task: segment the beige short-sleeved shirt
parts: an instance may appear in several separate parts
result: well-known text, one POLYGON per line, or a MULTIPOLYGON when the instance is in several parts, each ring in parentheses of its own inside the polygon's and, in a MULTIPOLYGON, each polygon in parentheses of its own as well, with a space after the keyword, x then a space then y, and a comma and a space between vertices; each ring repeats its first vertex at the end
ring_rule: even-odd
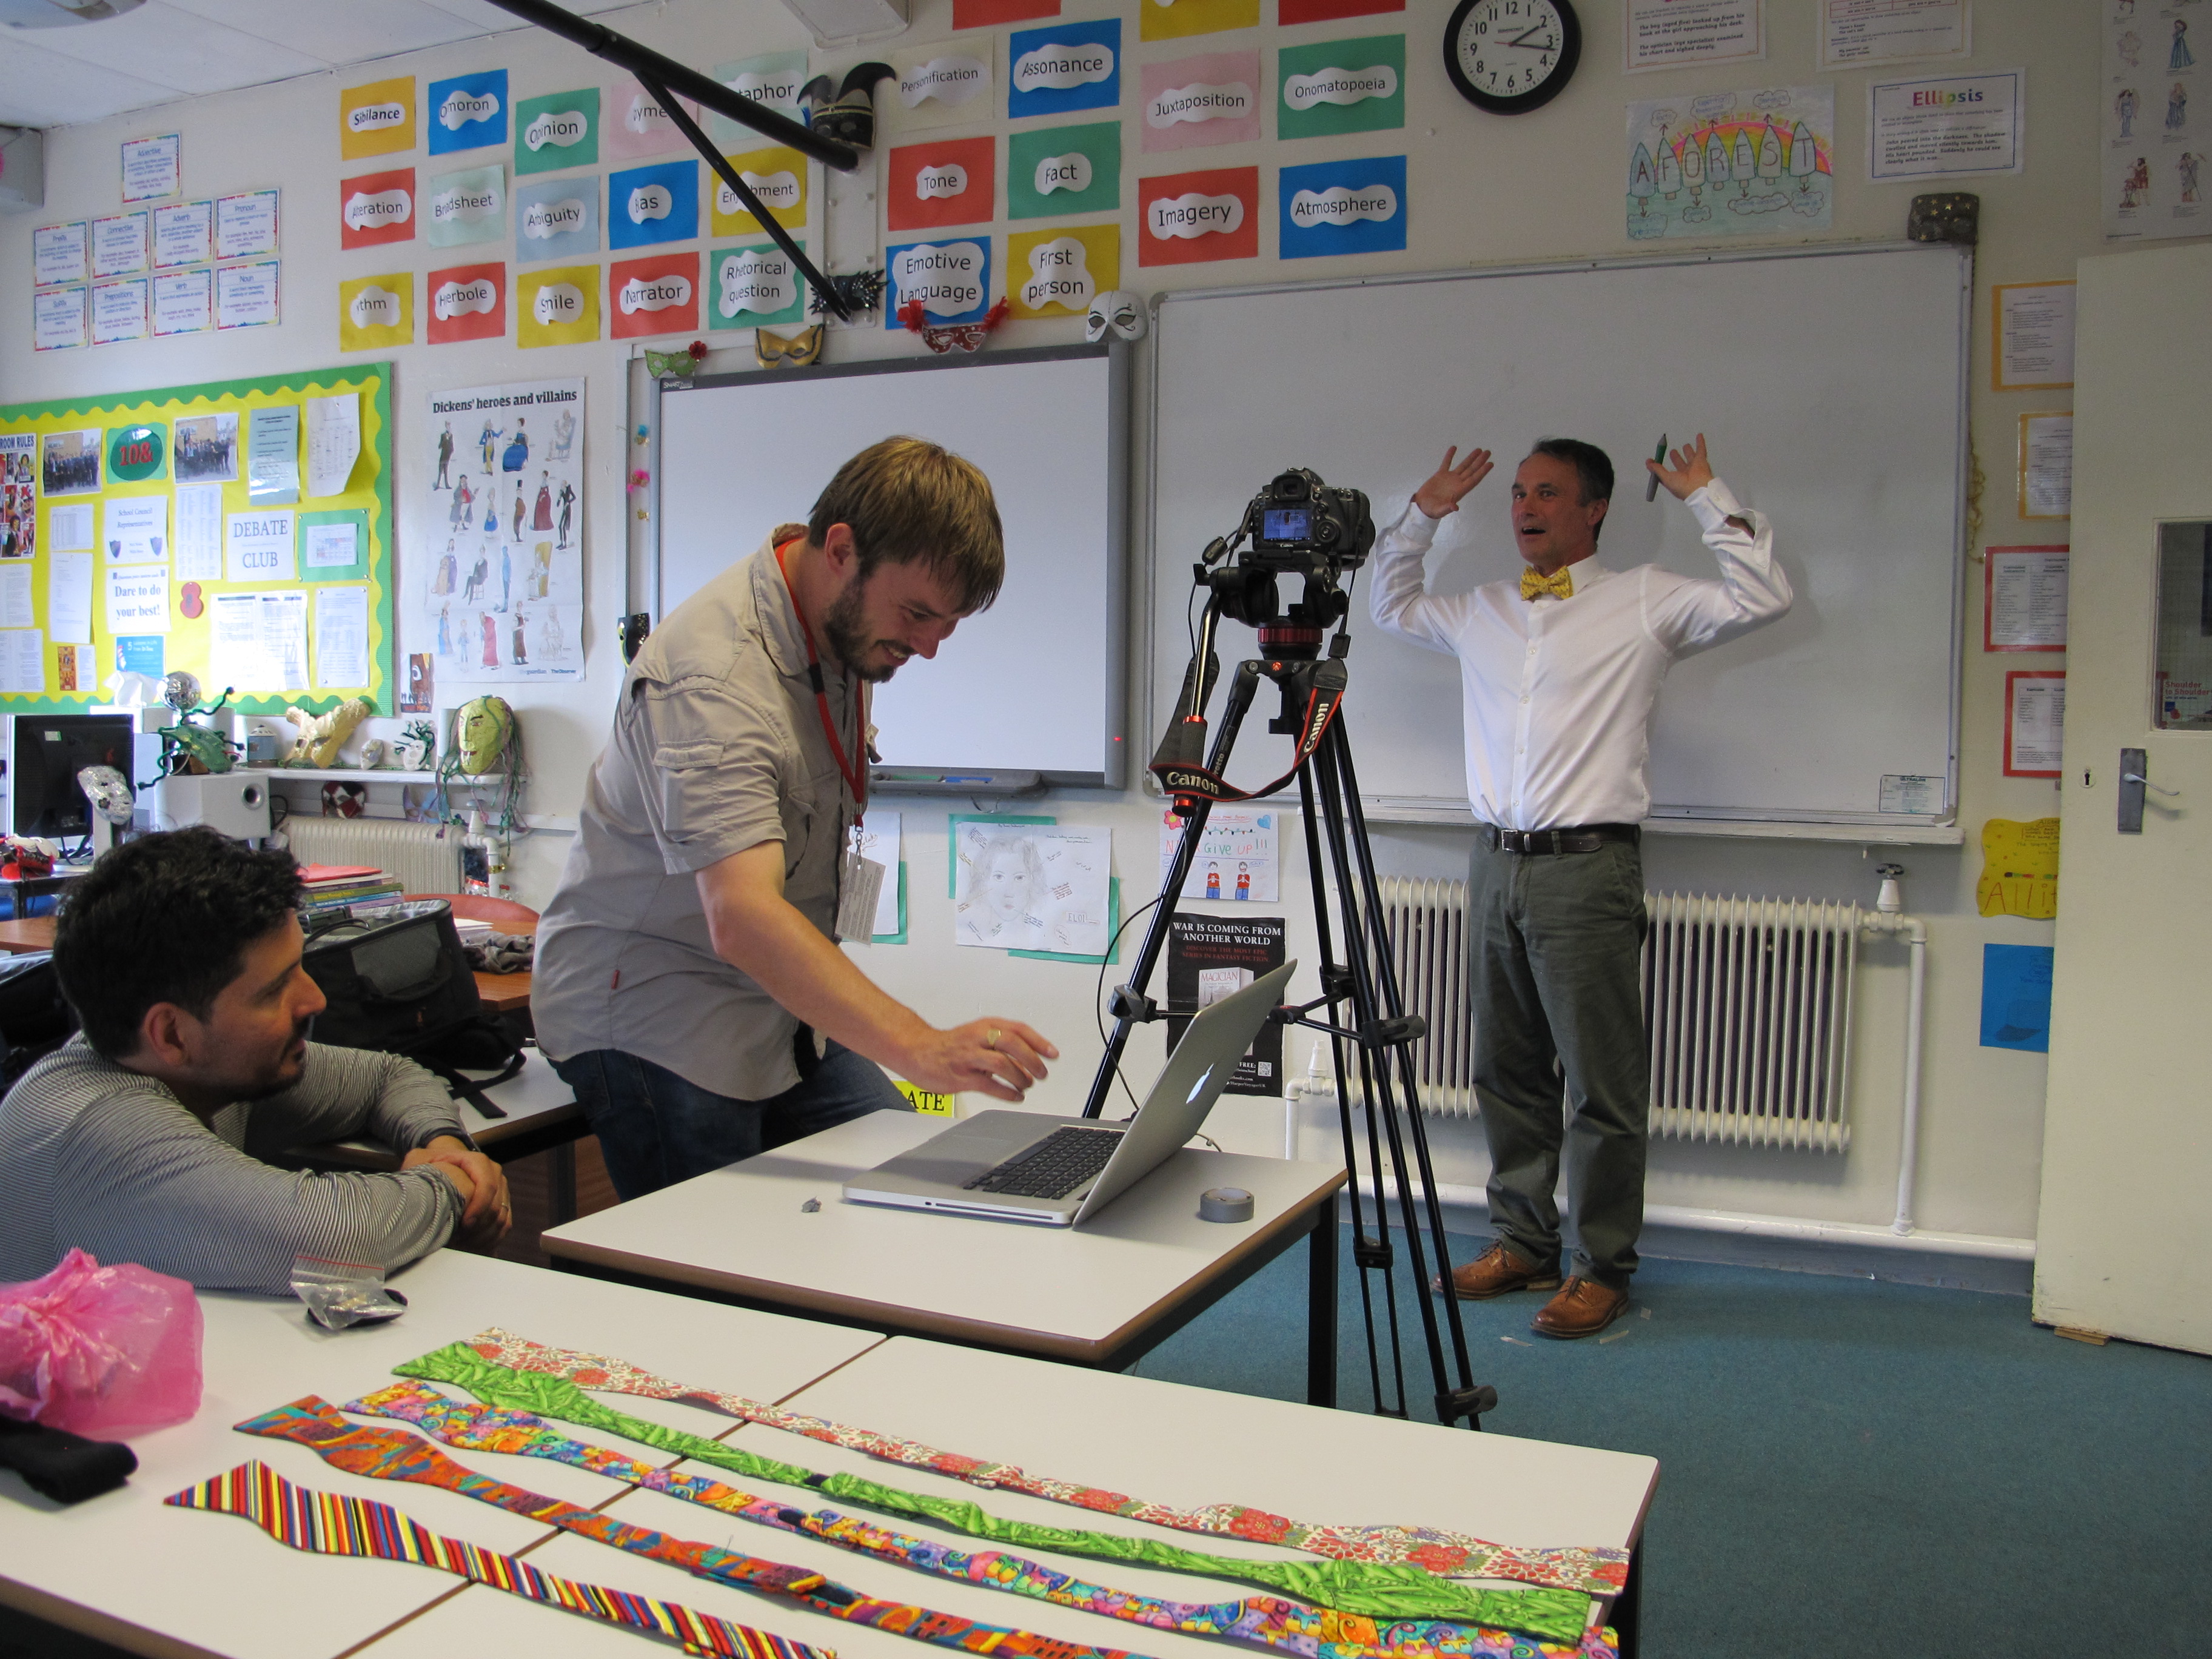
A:
MULTIPOLYGON (((783 843, 786 898, 825 936, 833 938, 842 847, 856 807, 823 726, 808 669, 806 644, 774 555, 775 540, 799 532, 789 526, 684 602, 649 638, 628 671, 610 740, 592 769, 568 866, 539 925, 532 1001, 540 1048, 556 1060, 599 1049, 617 1049, 652 1061, 713 1092, 744 1099, 769 1098, 799 1082, 793 1043, 799 1023, 750 977, 714 954, 695 880, 696 872, 767 841, 783 843)), ((857 687, 831 665, 823 672, 830 716, 851 756, 857 687)))

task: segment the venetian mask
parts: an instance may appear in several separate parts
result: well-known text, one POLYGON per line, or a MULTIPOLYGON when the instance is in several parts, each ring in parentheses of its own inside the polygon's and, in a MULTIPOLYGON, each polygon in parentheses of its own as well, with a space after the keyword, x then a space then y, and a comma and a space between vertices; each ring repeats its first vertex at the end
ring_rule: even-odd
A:
POLYGON ((1142 337, 1147 327, 1147 314, 1142 296, 1130 290, 1114 290, 1099 294, 1092 300, 1085 320, 1085 340, 1095 343, 1106 337, 1109 330, 1116 338, 1132 342, 1142 337))

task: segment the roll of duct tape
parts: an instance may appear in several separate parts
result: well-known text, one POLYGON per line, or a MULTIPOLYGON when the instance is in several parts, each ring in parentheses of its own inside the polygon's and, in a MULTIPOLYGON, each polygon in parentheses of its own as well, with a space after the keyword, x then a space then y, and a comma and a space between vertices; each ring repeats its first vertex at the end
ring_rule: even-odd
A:
POLYGON ((1214 1222, 1237 1223, 1251 1221, 1255 1213, 1255 1200, 1249 1191, 1233 1188, 1218 1188, 1206 1190, 1200 1196, 1199 1215, 1201 1219, 1214 1222))

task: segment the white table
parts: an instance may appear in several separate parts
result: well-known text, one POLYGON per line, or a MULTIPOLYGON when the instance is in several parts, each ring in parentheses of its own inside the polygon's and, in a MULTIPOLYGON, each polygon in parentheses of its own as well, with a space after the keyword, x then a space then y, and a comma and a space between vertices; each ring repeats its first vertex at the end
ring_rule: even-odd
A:
MULTIPOLYGON (((331 1334, 311 1325, 295 1300, 205 1292, 203 1407, 191 1421, 132 1441, 140 1467, 125 1488, 67 1508, 35 1496, 15 1475, 0 1471, 0 1602, 143 1655, 222 1654, 232 1659, 316 1659, 344 1652, 456 1590, 462 1581, 424 1567, 310 1555, 278 1545, 245 1519, 166 1508, 163 1498, 255 1457, 299 1485, 386 1501, 435 1529, 508 1552, 545 1539, 548 1526, 436 1489, 351 1476, 329 1466, 304 1446, 232 1432, 234 1423, 312 1393, 336 1405, 392 1382, 391 1366, 495 1324, 540 1340, 618 1354, 678 1378, 711 1377, 758 1399, 786 1396, 874 1343, 851 1330, 661 1296, 449 1250, 435 1253, 393 1280, 411 1298, 408 1314, 390 1324, 331 1334)), ((603 1503, 620 1487, 600 1476, 539 1460, 469 1452, 465 1460, 477 1470, 586 1505, 603 1503)), ((694 1407, 639 1400, 626 1410, 712 1437, 728 1431, 732 1419, 694 1407)))
MULTIPOLYGON (((1192 1505, 1234 1500, 1310 1522, 1407 1522, 1449 1527, 1500 1543, 1634 1547, 1659 1475, 1654 1458, 1338 1413, 899 1337, 801 1390, 795 1409, 1159 1501, 1192 1505)), ((812 1569, 863 1590, 995 1623, 1161 1659, 1215 1659, 1246 1649, 1128 1623, 883 1564, 811 1539, 757 1527, 635 1487, 604 1510, 616 1518, 812 1569)), ((848 1659, 913 1659, 947 1651, 731 1589, 579 1536, 564 1534, 531 1553, 532 1565, 575 1579, 647 1595, 836 1650, 848 1659)), ((526 1650, 537 1659, 641 1659, 638 1636, 474 1585, 375 1644, 365 1659, 438 1659, 526 1650)), ((910 1491, 977 1502, 992 1513, 1049 1524, 1165 1538, 1218 1554, 1310 1560, 1273 1547, 1166 1531, 1006 1492, 990 1492, 754 1425, 738 1436, 750 1450, 824 1471, 851 1471, 910 1491)), ((1249 1585, 1035 1551, 1017 1551, 1100 1583, 1188 1601, 1249 1593, 1249 1585)), ((689 1462, 680 1465, 768 1497, 794 1492, 689 1462)), ((896 1528, 969 1548, 978 1540, 902 1519, 896 1528)), ((1633 1610, 1625 1597, 1611 1615, 1628 1648, 1633 1610)), ((712 1376, 681 1379, 715 1387, 712 1376)))
POLYGON ((941 1131, 941 1120, 885 1110, 548 1231, 540 1242, 557 1266, 775 1310, 804 1312, 899 1334, 918 1334, 1112 1370, 1124 1368, 1304 1237, 1310 1241, 1309 1401, 1334 1403, 1336 1246, 1334 1196, 1346 1178, 1340 1166, 1184 1149, 1081 1228, 1055 1228, 845 1202, 842 1182, 941 1131), (1199 1194, 1212 1186, 1243 1187, 1256 1198, 1253 1221, 1223 1224, 1197 1218, 1199 1194))

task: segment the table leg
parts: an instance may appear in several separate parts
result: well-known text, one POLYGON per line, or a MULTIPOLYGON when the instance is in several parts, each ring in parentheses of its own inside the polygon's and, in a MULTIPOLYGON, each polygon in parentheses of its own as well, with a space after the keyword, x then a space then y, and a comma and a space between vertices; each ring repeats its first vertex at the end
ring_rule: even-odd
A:
POLYGON ((569 1139, 551 1149, 550 1154, 550 1206, 554 1224, 560 1224, 577 1218, 575 1140, 569 1139))
POLYGON ((1333 1409, 1337 1402, 1337 1292, 1339 1272, 1339 1232, 1336 1200, 1333 1194, 1322 1203, 1310 1239, 1308 1403, 1333 1409))

